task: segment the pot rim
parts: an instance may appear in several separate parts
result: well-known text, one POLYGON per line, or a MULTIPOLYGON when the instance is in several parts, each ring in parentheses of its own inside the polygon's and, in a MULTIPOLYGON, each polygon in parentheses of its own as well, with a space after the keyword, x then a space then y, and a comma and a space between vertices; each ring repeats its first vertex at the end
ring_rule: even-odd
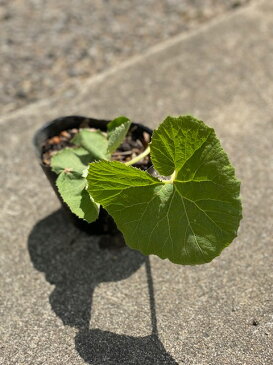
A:
MULTIPOLYGON (((95 122, 100 123, 106 127, 106 125, 112 120, 106 119, 99 119, 91 117, 88 117, 80 115, 66 115, 68 116, 63 116, 59 117, 47 122, 43 125, 37 129, 33 136, 32 141, 32 143, 36 157, 43 166, 41 155, 41 150, 42 144, 49 136, 45 136, 45 132, 49 130, 57 124, 66 119, 72 119, 70 120, 76 119, 89 120, 95 122), (45 138, 43 138, 43 133, 45 138)), ((146 126, 140 123, 137 123, 132 121, 132 126, 137 126, 141 128, 145 131, 152 136, 153 130, 146 126)), ((64 130, 66 129, 61 128, 60 131, 64 130)))

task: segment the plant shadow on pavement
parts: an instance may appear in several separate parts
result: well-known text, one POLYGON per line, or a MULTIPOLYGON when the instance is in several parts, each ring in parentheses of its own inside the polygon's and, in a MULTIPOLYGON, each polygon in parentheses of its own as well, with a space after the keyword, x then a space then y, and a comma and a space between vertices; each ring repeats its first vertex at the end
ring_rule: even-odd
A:
POLYGON ((78 330, 75 340, 75 348, 86 363, 94 364, 178 364, 167 352, 158 337, 153 284, 149 259, 138 252, 125 247, 121 249, 111 250, 102 250, 96 242, 97 237, 92 238, 74 228, 65 218, 61 209, 37 223, 32 230, 29 236, 28 245, 29 253, 33 264, 36 269, 45 273, 46 280, 55 287, 49 298, 52 309, 65 325, 73 327, 78 330), (145 265, 149 292, 152 329, 151 336, 137 337, 116 334, 112 332, 89 328, 91 317, 93 291, 99 283, 123 280, 138 270, 143 264, 145 265))

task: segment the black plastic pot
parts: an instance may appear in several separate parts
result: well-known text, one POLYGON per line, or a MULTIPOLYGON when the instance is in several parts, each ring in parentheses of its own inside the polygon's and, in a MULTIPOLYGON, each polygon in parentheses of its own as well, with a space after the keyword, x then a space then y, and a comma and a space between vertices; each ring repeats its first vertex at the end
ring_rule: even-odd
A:
MULTIPOLYGON (((61 203, 66 214, 76 227, 90 234, 115 234, 119 232, 115 223, 111 216, 101 207, 98 219, 92 223, 88 223, 74 215, 70 210, 66 203, 64 203, 58 191, 55 183, 57 178, 57 174, 53 172, 49 166, 45 165, 42 161, 42 150, 44 143, 47 139, 57 135, 62 131, 68 130, 74 128, 78 128, 81 126, 95 128, 105 131, 107 130, 107 124, 111 121, 105 120, 101 120, 79 116, 69 116, 56 119, 46 124, 36 132, 33 139, 36 155, 39 161, 40 165, 51 184, 55 192, 61 203)), ((132 123, 130 130, 131 134, 136 137, 141 135, 144 131, 151 135, 152 135, 152 130, 140 124, 132 123)))

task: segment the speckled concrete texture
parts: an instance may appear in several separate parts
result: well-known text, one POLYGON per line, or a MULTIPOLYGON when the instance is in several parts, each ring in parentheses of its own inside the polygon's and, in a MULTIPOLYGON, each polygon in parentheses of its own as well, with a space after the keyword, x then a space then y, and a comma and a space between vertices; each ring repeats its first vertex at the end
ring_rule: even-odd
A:
POLYGON ((187 36, 181 35, 150 50, 145 56, 136 58, 87 81, 75 94, 66 93, 26 107, 0 119, 1 139, 0 212, 1 258, 1 302, 0 363, 5 365, 122 364, 253 365, 271 365, 273 356, 272 344, 273 334, 272 282, 273 172, 272 150, 273 130, 273 86, 272 2, 267 0, 242 9, 187 36), (202 119, 215 128, 241 180, 244 215, 238 237, 223 253, 210 264, 194 267, 178 266, 152 256, 149 261, 132 250, 106 251, 99 249, 98 239, 79 232, 67 222, 59 209, 59 204, 35 159, 31 144, 32 134, 42 123, 58 116, 73 113, 109 118, 123 114, 154 127, 167 115, 191 113, 202 119))
POLYGON ((0 0, 0 52, 1 56, 0 71, 1 76, 0 97, 0 109, 2 113, 16 109, 36 100, 41 100, 53 94, 57 94, 66 88, 74 87, 92 75, 105 70, 134 55, 140 54, 151 46, 182 32, 186 32, 191 29, 220 15, 234 11, 240 7, 256 0, 204 0, 200 1, 184 0, 110 0, 24 0, 0 0))

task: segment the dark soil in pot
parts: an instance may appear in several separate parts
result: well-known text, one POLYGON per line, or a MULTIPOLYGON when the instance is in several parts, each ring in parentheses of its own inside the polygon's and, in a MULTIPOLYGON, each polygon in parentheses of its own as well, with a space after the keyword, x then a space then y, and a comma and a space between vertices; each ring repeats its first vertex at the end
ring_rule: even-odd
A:
MULTIPOLYGON (((91 235, 105 234, 101 248, 120 247, 124 246, 124 241, 122 235, 118 230, 114 221, 110 215, 101 207, 98 219, 94 223, 89 223, 79 218, 71 212, 69 208, 63 201, 57 189, 55 183, 58 176, 51 170, 50 163, 51 157, 58 151, 66 147, 73 147, 71 140, 80 128, 99 129, 106 133, 108 120, 100 120, 78 116, 69 116, 54 120, 38 130, 34 137, 33 141, 38 159, 43 170, 49 180, 67 215, 77 228, 91 235)), ((150 140, 152 132, 149 128, 133 122, 125 140, 115 153, 112 154, 112 160, 123 162, 130 160, 145 150, 150 140)), ((134 166, 144 170, 148 169, 151 165, 149 156, 145 156, 147 157, 134 166)))
MULTIPOLYGON (((131 133, 134 132, 134 128, 133 130, 129 131, 130 134, 126 136, 125 140, 117 150, 111 155, 111 160, 119 161, 124 163, 130 160, 138 155, 146 149, 150 140, 150 135, 145 131, 141 134, 135 135, 131 133)), ((58 151, 64 148, 69 147, 76 147, 71 143, 71 139, 80 131, 80 128, 75 128, 60 132, 60 134, 47 139, 42 147, 42 163, 50 167, 50 161, 52 156, 58 151)), ((145 170, 149 164, 149 158, 147 155, 145 158, 134 165, 139 168, 145 170)), ((86 128, 93 131, 97 129, 91 128, 86 128)))

